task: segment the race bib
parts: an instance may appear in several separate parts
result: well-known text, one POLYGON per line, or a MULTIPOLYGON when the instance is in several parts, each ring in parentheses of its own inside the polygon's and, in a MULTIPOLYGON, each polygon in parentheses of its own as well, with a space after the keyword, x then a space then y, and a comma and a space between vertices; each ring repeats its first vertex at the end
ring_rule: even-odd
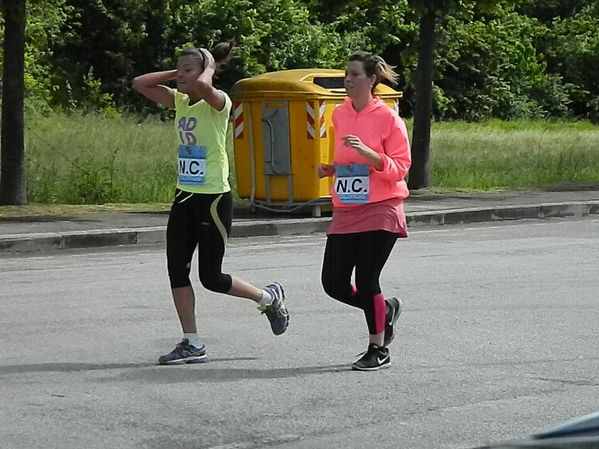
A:
POLYGON ((193 145, 179 145, 178 150, 179 155, 178 160, 178 180, 180 185, 201 186, 205 184, 206 168, 206 147, 193 145))
POLYGON ((369 166, 366 164, 348 164, 346 165, 337 165, 335 168, 336 178, 334 184, 334 189, 340 200, 345 204, 363 204, 368 203, 369 197, 369 166))

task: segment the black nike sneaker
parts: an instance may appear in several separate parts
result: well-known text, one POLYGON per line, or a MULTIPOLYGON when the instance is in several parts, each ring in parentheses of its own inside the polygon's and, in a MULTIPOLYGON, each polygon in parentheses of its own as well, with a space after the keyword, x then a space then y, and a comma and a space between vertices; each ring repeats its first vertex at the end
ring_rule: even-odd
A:
POLYGON ((354 362, 352 365, 352 370, 368 371, 372 371, 390 367, 390 356, 388 348, 379 346, 373 343, 368 345, 368 350, 363 354, 361 358, 354 362))
POLYGON ((395 339, 396 333, 395 325, 399 317, 402 312, 403 306, 402 300, 394 297, 386 301, 386 308, 387 306, 386 315, 385 328, 384 343, 385 348, 395 339))

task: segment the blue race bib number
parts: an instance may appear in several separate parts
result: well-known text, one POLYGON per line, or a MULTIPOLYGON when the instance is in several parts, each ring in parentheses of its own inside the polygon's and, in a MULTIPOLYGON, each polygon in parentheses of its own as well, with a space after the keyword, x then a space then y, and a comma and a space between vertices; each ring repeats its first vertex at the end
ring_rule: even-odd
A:
POLYGON ((336 178, 334 184, 334 189, 340 200, 345 204, 364 204, 369 202, 369 166, 366 164, 348 164, 346 165, 337 165, 335 168, 336 178))
POLYGON ((178 150, 178 181, 180 185, 201 186, 205 184, 206 168, 206 147, 193 145, 179 145, 178 150))

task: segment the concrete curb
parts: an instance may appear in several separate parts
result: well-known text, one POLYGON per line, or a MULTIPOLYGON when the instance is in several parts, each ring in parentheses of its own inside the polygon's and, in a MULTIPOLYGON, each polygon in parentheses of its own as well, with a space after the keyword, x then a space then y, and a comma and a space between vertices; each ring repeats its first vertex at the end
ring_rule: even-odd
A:
MULTIPOLYGON (((66 249, 74 249, 141 244, 160 244, 165 242, 165 226, 127 228, 45 233, 15 234, 0 236, 0 252, 18 253, 45 252, 66 249)), ((591 215, 599 215, 599 201, 579 201, 577 202, 533 204, 513 206, 498 206, 486 208, 468 208, 439 211, 414 212, 406 214, 409 227, 449 225, 527 219, 541 219, 561 217, 583 217, 591 215)), ((331 217, 322 218, 308 218, 235 221, 231 233, 231 238, 262 236, 326 233, 331 217)))
POLYGON ((486 208, 475 208, 453 209, 448 211, 415 213, 407 214, 408 225, 412 226, 420 224, 427 225, 445 225, 500 221, 526 219, 542 219, 558 217, 581 217, 599 214, 599 201, 580 201, 580 202, 535 204, 512 206, 498 206, 486 208))
POLYGON ((0 251, 15 252, 50 251, 50 250, 71 249, 138 244, 153 244, 165 242, 165 227, 148 227, 146 228, 112 229, 77 231, 58 233, 43 233, 13 234, 0 237, 0 251))

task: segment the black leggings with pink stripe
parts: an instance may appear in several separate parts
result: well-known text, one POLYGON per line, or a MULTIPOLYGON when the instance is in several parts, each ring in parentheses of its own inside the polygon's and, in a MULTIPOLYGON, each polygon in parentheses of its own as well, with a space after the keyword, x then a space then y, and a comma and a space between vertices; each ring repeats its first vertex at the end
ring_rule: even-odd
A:
POLYGON ((325 251, 321 278, 323 287, 326 293, 333 298, 344 303, 363 310, 370 334, 375 335, 384 331, 386 306, 379 284, 380 274, 394 246, 398 235, 387 231, 380 230, 348 234, 333 234, 328 236, 325 251), (355 268, 355 287, 351 282, 351 276, 355 268))

